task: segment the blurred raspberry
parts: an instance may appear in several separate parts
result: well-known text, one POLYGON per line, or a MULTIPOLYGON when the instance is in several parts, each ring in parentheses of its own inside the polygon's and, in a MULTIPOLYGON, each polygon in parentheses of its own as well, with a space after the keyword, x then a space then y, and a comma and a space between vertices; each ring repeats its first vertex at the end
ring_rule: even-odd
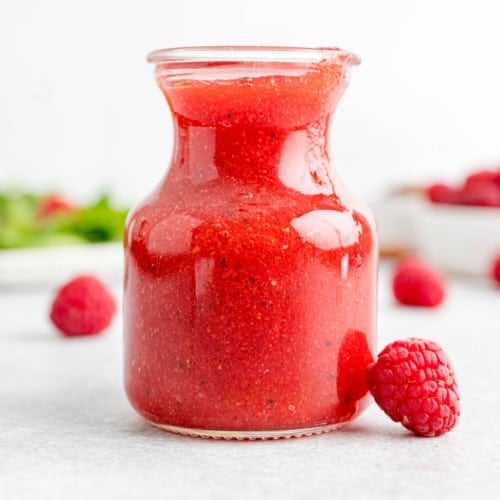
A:
POLYGON ((493 181, 476 180, 464 185, 459 194, 459 202, 463 205, 489 207, 500 207, 500 187, 496 185, 493 181))
POLYGON ((459 196, 458 190, 452 187, 441 183, 430 185, 426 190, 426 194, 429 200, 434 203, 450 204, 454 204, 458 203, 459 196))
POLYGON ((414 257, 407 257, 399 261, 394 270, 392 281, 393 294, 400 304, 406 305, 428 307, 435 307, 442 303, 445 296, 445 282, 443 276, 435 269, 425 262, 414 257))
POLYGON ((50 317, 55 326, 66 336, 74 336, 93 335, 101 332, 110 324, 116 309, 115 299, 101 281, 92 276, 80 276, 66 283, 57 293, 51 308, 50 317))
POLYGON ((499 285, 500 285, 500 254, 498 254, 494 260, 493 262, 492 269, 492 274, 491 274, 494 281, 499 285))
POLYGON ((465 180, 464 184, 465 188, 478 183, 480 184, 489 183, 495 183, 498 173, 494 171, 484 169, 486 170, 480 170, 473 173, 467 176, 465 180))
POLYGON ((37 214, 39 219, 45 219, 52 216, 56 214, 65 213, 70 213, 76 211, 76 206, 67 200, 62 197, 58 195, 50 195, 41 199, 38 209, 37 214))
POLYGON ((500 169, 498 169, 495 174, 494 179, 494 183, 495 181, 496 185, 500 187, 500 169))

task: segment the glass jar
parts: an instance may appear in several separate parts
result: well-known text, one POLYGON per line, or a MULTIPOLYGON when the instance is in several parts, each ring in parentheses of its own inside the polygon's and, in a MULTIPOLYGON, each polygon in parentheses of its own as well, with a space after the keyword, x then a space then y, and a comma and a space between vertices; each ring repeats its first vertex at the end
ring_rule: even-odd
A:
POLYGON ((367 404, 366 367, 372 361, 375 345, 377 245, 372 217, 364 205, 347 192, 331 166, 327 143, 328 122, 347 84, 351 66, 360 62, 356 56, 336 48, 228 47, 197 47, 160 50, 150 54, 148 60, 156 65, 156 79, 173 113, 175 132, 174 152, 166 176, 155 190, 129 214, 125 240, 126 266, 124 300, 125 342, 125 377, 127 394, 134 408, 152 423, 170 431, 205 437, 247 439, 300 436, 332 430, 357 416, 367 404))

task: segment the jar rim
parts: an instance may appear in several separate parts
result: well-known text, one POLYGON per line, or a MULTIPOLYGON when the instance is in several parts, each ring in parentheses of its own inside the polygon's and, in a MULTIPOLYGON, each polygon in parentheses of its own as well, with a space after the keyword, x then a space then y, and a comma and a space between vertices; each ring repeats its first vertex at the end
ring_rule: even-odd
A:
POLYGON ((268 63, 276 62, 281 63, 318 63, 323 61, 348 63, 352 65, 360 64, 360 58, 355 54, 337 47, 317 47, 283 46, 235 45, 229 46, 191 46, 166 48, 153 51, 147 54, 147 61, 156 64, 167 64, 171 63, 177 65, 181 64, 204 63, 208 64, 213 63, 263 62, 268 63))

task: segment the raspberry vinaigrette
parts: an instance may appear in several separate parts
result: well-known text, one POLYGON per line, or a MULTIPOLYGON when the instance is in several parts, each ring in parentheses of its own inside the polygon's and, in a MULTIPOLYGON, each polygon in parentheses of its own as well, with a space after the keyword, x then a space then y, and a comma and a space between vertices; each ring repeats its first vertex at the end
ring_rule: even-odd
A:
POLYGON ((128 217, 125 240, 126 266, 124 305, 125 321, 125 377, 127 394, 135 409, 151 422, 165 429, 191 435, 231 438, 271 438, 306 435, 330 430, 358 415, 368 401, 364 374, 375 352, 377 246, 372 217, 364 205, 348 194, 332 167, 327 146, 328 122, 347 84, 351 66, 359 62, 355 56, 338 49, 231 47, 166 49, 150 54, 149 60, 156 64, 156 78, 174 116, 175 142, 172 160, 164 180, 128 217))

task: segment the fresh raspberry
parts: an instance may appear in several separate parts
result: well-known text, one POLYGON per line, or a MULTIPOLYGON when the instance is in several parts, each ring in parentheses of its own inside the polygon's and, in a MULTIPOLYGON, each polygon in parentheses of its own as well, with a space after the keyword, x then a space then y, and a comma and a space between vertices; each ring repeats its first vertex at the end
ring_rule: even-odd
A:
POLYGON ((497 255, 493 262, 492 269, 492 277, 495 282, 499 285, 500 285, 500 254, 498 255, 497 255))
POLYGON ((79 276, 69 282, 59 289, 52 304, 50 317, 55 326, 66 336, 74 336, 91 335, 99 333, 110 324, 116 309, 115 300, 103 283, 93 276, 79 276))
POLYGON ((459 199, 458 190, 448 185, 439 183, 440 184, 434 184, 430 186, 426 189, 426 194, 429 200, 434 203, 449 204, 457 204, 459 199))
POLYGON ((67 200, 62 197, 58 195, 50 195, 41 199, 38 208, 37 214, 39 219, 45 219, 57 214, 74 212, 76 210, 76 206, 67 200))
POLYGON ((458 389, 453 370, 448 357, 441 347, 432 341, 414 338, 396 341, 388 345, 379 355, 377 361, 367 369, 367 385, 376 402, 388 416, 419 436, 431 437, 441 435, 451 430, 456 424, 460 414, 458 389))
POLYGON ((445 282, 443 276, 435 269, 428 264, 413 257, 407 257, 398 262, 394 271, 392 284, 394 297, 402 304, 405 305, 428 307, 435 307, 442 303, 445 296, 445 282))

